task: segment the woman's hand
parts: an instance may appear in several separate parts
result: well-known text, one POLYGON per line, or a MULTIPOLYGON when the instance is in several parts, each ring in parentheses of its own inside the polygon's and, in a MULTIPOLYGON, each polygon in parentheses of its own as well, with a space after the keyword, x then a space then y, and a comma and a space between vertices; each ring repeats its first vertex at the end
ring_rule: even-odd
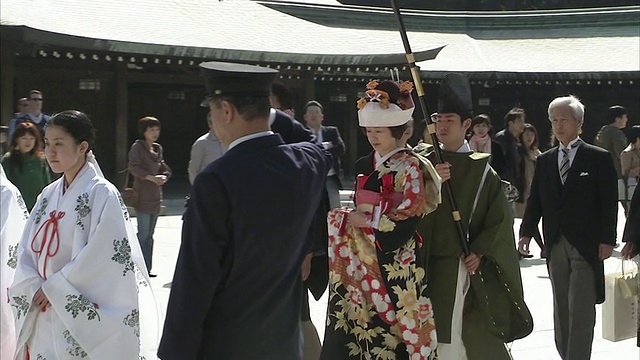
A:
POLYGON ((155 176, 156 180, 156 184, 160 186, 164 185, 167 181, 167 179, 168 179, 166 175, 157 175, 155 176))
POLYGON ((148 175, 144 178, 149 181, 150 181, 159 186, 161 186, 165 184, 167 180, 167 176, 165 175, 148 175))
POLYGON ((371 222, 367 216, 361 212, 357 211, 351 211, 347 216, 347 224, 351 226, 360 228, 367 227, 371 227, 371 222))
POLYGON ((39 307, 43 310, 47 307, 51 305, 46 295, 42 289, 43 288, 39 288, 36 292, 34 296, 32 301, 33 305, 39 307))

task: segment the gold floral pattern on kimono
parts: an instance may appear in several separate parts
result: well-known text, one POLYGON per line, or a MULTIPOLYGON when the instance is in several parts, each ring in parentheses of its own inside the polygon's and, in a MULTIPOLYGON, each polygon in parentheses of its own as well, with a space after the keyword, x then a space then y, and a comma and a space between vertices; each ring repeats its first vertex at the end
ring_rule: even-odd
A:
POLYGON ((337 337, 329 336, 331 342, 339 337, 348 351, 348 357, 364 359, 393 359, 402 358, 417 359, 435 359, 437 341, 431 301, 426 296, 425 270, 417 264, 416 253, 419 245, 415 237, 408 238, 395 248, 383 250, 376 236, 376 231, 392 234, 396 229, 395 224, 412 217, 425 214, 427 210, 424 188, 424 177, 417 158, 402 152, 393 156, 369 176, 379 180, 386 176, 385 184, 392 184, 394 192, 402 194, 400 205, 381 216, 378 229, 353 227, 345 223, 350 210, 336 209, 329 213, 329 258, 330 262, 328 332, 341 332, 337 337))

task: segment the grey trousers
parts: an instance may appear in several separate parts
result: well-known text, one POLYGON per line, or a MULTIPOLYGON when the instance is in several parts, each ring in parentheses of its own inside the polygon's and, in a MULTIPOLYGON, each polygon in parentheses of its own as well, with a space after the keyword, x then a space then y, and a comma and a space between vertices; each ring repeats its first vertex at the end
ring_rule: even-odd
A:
POLYGON ((590 360, 595 322, 595 311, 596 293, 593 270, 586 261, 564 236, 560 236, 559 241, 552 245, 552 249, 548 264, 554 299, 554 327, 556 348, 563 360, 590 360))

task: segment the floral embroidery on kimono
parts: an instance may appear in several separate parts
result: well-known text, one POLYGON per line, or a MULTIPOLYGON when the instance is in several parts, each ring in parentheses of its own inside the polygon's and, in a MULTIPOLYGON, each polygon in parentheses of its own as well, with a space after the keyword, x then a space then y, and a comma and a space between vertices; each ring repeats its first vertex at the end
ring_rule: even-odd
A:
POLYGON ((9 256, 7 261, 6 264, 9 268, 14 269, 16 268, 17 264, 17 257, 18 259, 17 252, 19 243, 14 244, 16 245, 9 245, 8 250, 9 256))
POLYGON ((77 217, 76 224, 80 226, 84 230, 85 228, 83 222, 82 224, 82 219, 88 215, 91 211, 91 209, 88 205, 89 201, 88 194, 84 192, 82 195, 78 196, 77 201, 76 199, 77 204, 74 210, 77 212, 77 217))
POLYGON ((425 271, 417 262, 416 255, 421 242, 414 233, 417 222, 410 226, 407 220, 433 210, 439 201, 439 183, 437 198, 425 192, 425 182, 435 181, 421 167, 425 166, 418 158, 401 150, 394 154, 368 176, 359 177, 356 193, 358 210, 374 218, 377 210, 381 214, 375 221, 377 228, 357 228, 346 224, 348 209, 336 209, 329 213, 329 257, 330 265, 328 321, 322 358, 397 359, 435 359, 437 342, 431 302, 426 295, 425 271), (399 231, 412 235, 403 237, 399 231))
POLYGON ((40 202, 38 209, 35 213, 35 223, 36 225, 40 224, 41 218, 45 215, 45 211, 48 205, 48 198, 44 198, 38 202, 40 202))
POLYGON ((17 200, 18 206, 20 209, 22 213, 22 216, 23 220, 27 220, 29 216, 29 212, 26 206, 26 204, 22 195, 18 194, 17 196, 17 200))
POLYGON ((148 283, 147 273, 134 229, 122 210, 117 189, 98 174, 92 164, 87 163, 64 192, 62 178, 44 189, 27 224, 19 246, 17 267, 14 283, 9 291, 11 303, 16 318, 17 360, 40 355, 44 358, 69 359, 90 358, 96 360, 156 358, 158 339, 157 307, 150 286, 139 287, 140 282, 148 283), (30 304, 37 289, 42 289, 51 305, 43 308, 30 304))

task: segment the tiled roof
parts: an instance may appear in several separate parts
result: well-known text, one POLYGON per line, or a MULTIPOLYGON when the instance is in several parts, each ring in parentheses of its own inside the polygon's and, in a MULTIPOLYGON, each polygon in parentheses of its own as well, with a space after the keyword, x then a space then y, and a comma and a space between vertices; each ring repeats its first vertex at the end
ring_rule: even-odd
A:
MULTIPOLYGON (((1 0, 0 5, 0 20, 3 27, 9 26, 24 27, 41 31, 86 39, 95 50, 158 52, 179 56, 207 57, 216 56, 232 58, 246 56, 250 52, 252 60, 309 63, 341 63, 347 54, 351 64, 373 64, 391 61, 401 63, 404 59, 404 51, 397 32, 384 30, 342 29, 320 25, 278 12, 248 0, 139 0, 133 1, 111 0, 90 1, 86 0, 1 0)), ((442 44, 436 42, 427 34, 411 33, 410 37, 415 45, 414 52, 424 59, 433 58, 442 44)))
MULTIPOLYGON (((483 12, 402 11, 408 29, 424 29, 418 33, 430 43, 443 43, 447 45, 434 60, 419 63, 421 70, 438 72, 459 71, 468 72, 553 73, 640 72, 640 6, 631 7, 603 9, 516 12, 508 13, 483 12)), ((388 10, 381 11, 358 7, 344 6, 334 0, 261 0, 265 5, 292 15, 322 24, 339 27, 360 27, 369 24, 376 29, 389 29, 395 27, 394 21, 385 22, 386 17, 392 19, 388 10)), ((411 38, 413 47, 420 42, 411 38)))

